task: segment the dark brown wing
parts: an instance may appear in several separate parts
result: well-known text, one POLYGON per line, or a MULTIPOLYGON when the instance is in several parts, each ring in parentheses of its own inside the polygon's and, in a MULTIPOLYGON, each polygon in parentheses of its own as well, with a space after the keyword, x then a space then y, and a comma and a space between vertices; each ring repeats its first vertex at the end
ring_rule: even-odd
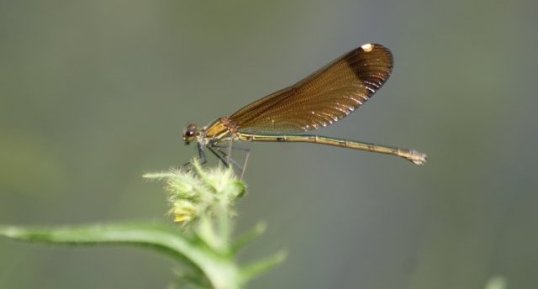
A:
POLYGON ((230 116, 230 120, 236 125, 239 131, 246 132, 267 132, 265 133, 307 131, 332 124, 352 112, 368 99, 380 88, 390 75, 393 63, 391 52, 380 44, 366 44, 351 51, 299 82, 289 87, 276 92, 246 106, 230 116))

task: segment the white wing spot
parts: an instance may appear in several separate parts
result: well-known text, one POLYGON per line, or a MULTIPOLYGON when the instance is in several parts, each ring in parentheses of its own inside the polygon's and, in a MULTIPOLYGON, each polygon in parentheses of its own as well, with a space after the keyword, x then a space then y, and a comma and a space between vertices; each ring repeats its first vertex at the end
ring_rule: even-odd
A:
POLYGON ((368 43, 361 46, 361 48, 366 52, 370 52, 372 51, 374 46, 370 43, 368 43))

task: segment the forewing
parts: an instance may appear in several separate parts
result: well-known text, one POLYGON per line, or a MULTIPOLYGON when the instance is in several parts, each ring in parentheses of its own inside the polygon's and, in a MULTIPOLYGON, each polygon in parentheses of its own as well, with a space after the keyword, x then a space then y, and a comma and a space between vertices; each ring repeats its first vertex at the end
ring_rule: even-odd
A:
POLYGON ((289 87, 276 92, 246 106, 229 117, 241 132, 266 132, 266 133, 307 131, 332 124, 352 112, 371 97, 384 83, 388 78, 392 69, 393 61, 391 51, 379 44, 366 44, 351 51, 299 82, 289 87))

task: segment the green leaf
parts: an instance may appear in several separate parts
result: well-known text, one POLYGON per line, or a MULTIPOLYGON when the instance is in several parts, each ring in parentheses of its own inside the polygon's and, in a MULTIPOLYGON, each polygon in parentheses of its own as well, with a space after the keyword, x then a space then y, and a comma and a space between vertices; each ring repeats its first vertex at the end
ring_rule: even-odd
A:
POLYGON ((198 238, 183 233, 176 227, 158 223, 130 223, 128 224, 114 224, 71 227, 39 228, 30 228, 14 226, 0 226, 0 236, 23 241, 58 244, 81 245, 129 245, 139 247, 148 247, 176 259, 186 265, 203 274, 209 281, 213 288, 224 289, 240 288, 239 270, 233 259, 223 256, 200 243, 198 238))
POLYGON ((262 235, 265 231, 267 226, 263 223, 258 223, 254 228, 240 236, 234 241, 231 247, 231 252, 236 253, 248 245, 255 239, 262 235))
POLYGON ((244 283, 249 281, 267 271, 271 269, 285 260, 287 255, 285 252, 281 251, 281 252, 260 261, 258 261, 245 267, 241 271, 241 277, 244 283))

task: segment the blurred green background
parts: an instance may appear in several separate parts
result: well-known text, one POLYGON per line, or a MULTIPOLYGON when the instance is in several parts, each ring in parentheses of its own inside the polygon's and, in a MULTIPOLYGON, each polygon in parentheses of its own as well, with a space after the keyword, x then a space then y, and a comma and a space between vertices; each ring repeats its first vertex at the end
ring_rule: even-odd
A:
MULTIPOLYGON (((39 225, 71 225, 98 222, 156 219, 167 221, 165 195, 158 184, 145 182, 140 175, 180 165, 195 155, 195 148, 183 146, 179 136, 185 124, 193 120, 203 125, 258 98, 297 81, 347 51, 367 42, 379 42, 393 50, 396 68, 387 84, 360 110, 320 134, 412 148, 429 153, 429 162, 422 168, 392 157, 307 144, 248 144, 253 149, 246 176, 250 194, 240 202, 237 231, 244 231, 263 219, 268 225, 268 232, 241 257, 246 260, 285 248, 289 253, 288 261, 252 284, 251 288, 483 288, 493 276, 504 278, 508 288, 531 289, 538 287, 537 133, 538 1, 515 1, 373 1, 139 1, 0 1, 0 224, 39 225)), ((173 278, 171 259, 131 248, 69 248, 21 243, 0 239, 0 288, 166 288, 173 278)))

